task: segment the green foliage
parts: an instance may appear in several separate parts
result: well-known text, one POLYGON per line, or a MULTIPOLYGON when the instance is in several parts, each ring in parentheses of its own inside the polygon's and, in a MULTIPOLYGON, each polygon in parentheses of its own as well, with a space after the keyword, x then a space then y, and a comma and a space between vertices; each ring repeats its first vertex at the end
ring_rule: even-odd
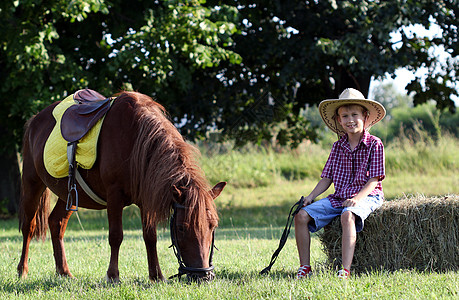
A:
POLYGON ((0 4, 0 48, 1 87, 0 122, 2 147, 11 151, 19 145, 25 120, 45 106, 80 88, 91 87, 108 96, 122 89, 133 89, 155 97, 166 106, 183 133, 192 139, 201 139, 209 129, 218 129, 241 144, 250 141, 258 143, 275 138, 280 144, 296 146, 304 139, 317 140, 316 128, 299 114, 306 104, 314 104, 325 98, 337 96, 345 87, 357 87, 366 95, 371 77, 378 78, 402 66, 416 71, 420 66, 427 68, 429 75, 423 86, 418 79, 408 87, 415 92, 414 103, 419 104, 431 99, 437 102, 437 107, 455 109, 451 95, 456 95, 457 51, 457 21, 454 1, 410 1, 405 6, 399 1, 278 1, 264 2, 242 1, 224 2, 215 0, 124 1, 84 0, 72 1, 53 0, 45 3, 40 1, 5 1, 0 4), (435 21, 443 31, 441 37, 425 38, 407 34, 404 26, 419 24, 427 28, 435 21), (451 56, 443 65, 428 53, 431 46, 443 46, 451 56), (391 33, 400 33, 401 41, 391 41, 391 33))
POLYGON ((418 141, 425 140, 429 141, 432 138, 436 139, 441 138, 442 134, 451 134, 452 136, 459 137, 459 130, 457 124, 459 124, 459 115, 448 112, 441 112, 436 109, 434 103, 427 103, 416 107, 402 106, 397 107, 391 110, 389 118, 383 121, 372 129, 372 133, 383 139, 383 141, 388 142, 392 141, 398 138, 402 138, 406 136, 410 139, 418 141))
MULTIPOLYGON (((414 104, 424 103, 430 99, 436 102, 437 108, 456 110, 451 96, 458 96, 457 5, 455 0, 391 1, 266 1, 171 0, 165 1, 79 0, 73 1, 52 0, 48 1, 4 1, 0 3, 0 129, 0 155, 15 153, 21 144, 24 122, 42 108, 82 88, 92 88, 108 96, 123 90, 136 90, 154 97, 167 108, 172 119, 189 140, 201 140, 209 130, 221 132, 221 140, 235 140, 238 147, 249 141, 258 144, 275 139, 276 144, 296 147, 305 139, 316 141, 324 135, 301 113, 307 106, 311 107, 323 99, 337 96, 344 88, 355 87, 367 95, 370 79, 392 74, 399 66, 414 70, 425 67, 429 72, 423 85, 419 77, 407 87, 414 92, 414 104), (426 38, 406 33, 406 26, 419 23, 427 29, 433 21, 443 29, 440 37, 426 38), (444 63, 429 55, 433 46, 443 47, 449 55, 444 63), (400 33, 400 42, 391 40, 392 33, 400 33)), ((8 172, 17 167, 15 162, 8 161, 8 172)))
MULTIPOLYGON (((46 105, 60 98, 70 88, 79 88, 84 87, 86 82, 82 67, 77 60, 72 59, 72 52, 77 50, 68 51, 60 46, 57 41, 66 39, 66 33, 59 29, 60 24, 77 24, 90 14, 101 13, 107 13, 107 8, 103 1, 94 0, 90 1, 52 1, 45 4, 39 1, 3 1, 0 7, 0 16, 3 21, 0 30, 0 67, 2 71, 0 75, 0 93, 2 100, 0 104, 0 128, 6 129, 1 133, 2 150, 14 150, 16 144, 20 144, 24 123, 28 118, 46 105)), ((88 38, 87 42, 91 42, 88 38)))
POLYGON ((2 198, 4 199, 0 199, 0 216, 6 215, 8 212, 7 208, 8 206, 9 200, 6 198, 2 198))
POLYGON ((397 90, 394 84, 391 83, 387 84, 379 84, 372 88, 371 94, 371 98, 376 100, 384 106, 386 110, 386 116, 385 120, 392 120, 392 110, 396 108, 403 109, 407 109, 413 106, 413 102, 412 97, 408 96, 409 95, 402 94, 397 90))
MULTIPOLYGON (((17 1, 3 2, 0 6, 0 16, 3 21, 0 27, 0 67, 2 71, 0 75, 0 95, 3 100, 0 104, 0 121, 2 148, 10 151, 20 144, 23 125, 28 118, 49 104, 79 89, 89 87, 99 91, 106 96, 111 95, 122 89, 135 89, 147 94, 165 99, 161 102, 167 104, 175 102, 189 91, 195 78, 194 71, 216 66, 225 60, 235 65, 241 61, 239 54, 227 49, 233 42, 231 36, 236 33, 237 9, 226 5, 212 7, 204 6, 202 1, 115 1, 106 2, 102 0, 70 1, 53 0, 45 3, 38 1, 17 1)), ((173 115, 178 116, 183 112, 171 109, 173 115)))
POLYGON ((221 61, 227 60, 231 63, 240 63, 240 55, 224 49, 233 43, 231 37, 236 31, 236 27, 232 22, 238 17, 235 8, 225 6, 221 9, 203 7, 196 1, 165 1, 165 5, 148 9, 144 17, 144 25, 137 29, 127 31, 122 38, 117 39, 110 45, 115 66, 130 66, 129 70, 121 70, 124 76, 123 81, 132 83, 135 87, 142 86, 142 91, 152 94, 156 94, 158 88, 177 88, 181 91, 187 91, 192 85, 192 75, 196 69, 203 69, 218 66, 221 61), (140 75, 149 80, 154 88, 143 87, 145 80, 136 77, 140 75), (134 77, 139 80, 134 82, 134 77))
MULTIPOLYGON (((424 66, 430 71, 425 85, 415 85, 422 80, 417 78, 410 87, 410 91, 416 92, 415 103, 419 104, 433 98, 439 107, 455 110, 451 95, 458 95, 456 87, 458 63, 453 59, 457 54, 452 50, 452 59, 445 65, 428 55, 428 49, 433 45, 448 44, 449 49, 457 49, 455 7, 454 1, 409 1, 409 5, 398 1, 274 1, 261 3, 252 1, 236 1, 239 5, 241 35, 235 37, 234 50, 242 56, 242 65, 225 68, 221 78, 224 87, 215 98, 231 97, 229 103, 224 106, 224 116, 218 126, 235 139, 241 136, 254 142, 261 137, 276 137, 275 132, 268 136, 264 126, 249 126, 256 124, 256 120, 250 122, 250 116, 254 116, 252 104, 268 91, 285 108, 284 120, 292 113, 290 126, 295 123, 305 105, 316 104, 323 99, 337 97, 345 87, 354 87, 367 94, 371 77, 378 78, 394 72, 400 66, 414 70, 424 66), (443 31, 441 38, 426 38, 408 34, 405 26, 420 24, 428 28, 432 19, 438 20, 443 31), (390 40, 393 33, 400 33, 401 40, 390 40), (226 116, 242 116, 233 120, 226 116), (445 73, 437 74, 440 69, 445 73), (238 122, 242 118, 245 122, 238 122)), ((292 133, 287 135, 291 140, 298 138, 316 138, 309 132, 296 136, 292 133)), ((278 119, 269 119, 270 123, 278 123, 278 119)), ((259 115, 259 110, 255 110, 255 115, 259 115)))

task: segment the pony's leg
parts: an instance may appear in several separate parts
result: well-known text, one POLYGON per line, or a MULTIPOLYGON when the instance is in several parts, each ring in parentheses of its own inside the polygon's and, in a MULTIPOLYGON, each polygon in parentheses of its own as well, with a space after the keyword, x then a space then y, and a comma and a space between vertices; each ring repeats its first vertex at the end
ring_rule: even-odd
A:
POLYGON ((120 246, 123 240, 122 217, 123 205, 116 205, 119 204, 115 202, 111 205, 107 205, 107 212, 109 224, 109 242, 111 249, 110 261, 106 276, 107 281, 116 283, 119 282, 119 270, 118 266, 119 252, 120 246))
POLYGON ((56 267, 56 273, 63 276, 73 277, 69 269, 66 258, 63 238, 69 219, 73 212, 74 211, 67 211, 65 206, 65 202, 59 198, 48 220, 51 236, 56 267))
MULTIPOLYGON (((150 280, 155 281, 164 281, 165 279, 162 273, 160 268, 159 263, 157 252, 157 240, 156 227, 152 225, 150 226, 146 226, 146 221, 142 218, 143 233, 143 237, 145 242, 147 253, 148 266, 149 272, 149 276, 150 280)), ((142 216, 144 215, 142 212, 142 216)))
POLYGON ((23 175, 23 178, 20 213, 20 227, 23 237, 23 246, 20 260, 17 267, 18 275, 21 278, 26 278, 28 273, 28 262, 29 246, 32 238, 35 237, 39 238, 40 237, 44 239, 46 233, 47 225, 45 221, 48 211, 46 207, 49 195, 49 192, 44 184, 39 179, 35 180, 26 180, 27 176, 23 175))

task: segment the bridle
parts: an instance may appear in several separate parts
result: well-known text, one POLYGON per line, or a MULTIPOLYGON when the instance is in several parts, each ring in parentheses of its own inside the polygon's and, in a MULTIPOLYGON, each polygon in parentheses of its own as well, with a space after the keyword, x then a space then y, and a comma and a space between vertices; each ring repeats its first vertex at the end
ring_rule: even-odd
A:
POLYGON ((209 267, 205 268, 188 267, 184 264, 180 250, 178 246, 176 235, 177 226, 176 226, 175 222, 177 214, 177 209, 186 209, 186 207, 174 201, 173 208, 173 213, 170 219, 170 229, 171 239, 172 245, 168 248, 172 248, 176 257, 179 263, 178 274, 169 277, 169 279, 177 277, 181 278, 181 276, 186 275, 191 275, 195 273, 208 273, 214 270, 214 265, 213 267, 212 261, 214 245, 214 241, 215 231, 212 232, 212 240, 210 252, 209 257, 209 267))

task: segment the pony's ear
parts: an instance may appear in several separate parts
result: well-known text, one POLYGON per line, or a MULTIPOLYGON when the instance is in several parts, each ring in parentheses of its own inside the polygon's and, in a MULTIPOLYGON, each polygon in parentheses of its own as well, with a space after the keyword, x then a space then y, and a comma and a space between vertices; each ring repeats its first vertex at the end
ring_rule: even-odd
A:
POLYGON ((213 199, 217 198, 220 194, 226 185, 228 183, 224 182, 219 182, 213 187, 211 191, 210 190, 213 199))

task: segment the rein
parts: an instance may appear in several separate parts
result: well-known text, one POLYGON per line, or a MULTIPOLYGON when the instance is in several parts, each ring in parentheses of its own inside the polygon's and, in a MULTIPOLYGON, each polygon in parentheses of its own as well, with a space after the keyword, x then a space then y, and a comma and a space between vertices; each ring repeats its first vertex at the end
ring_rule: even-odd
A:
POLYGON ((260 275, 267 274, 271 269, 271 268, 277 259, 278 256, 280 252, 284 246, 287 240, 294 217, 300 210, 303 206, 304 201, 304 197, 302 196, 300 200, 293 205, 290 210, 286 225, 280 240, 278 248, 276 249, 271 258, 269 265, 260 272, 260 275))
POLYGON ((179 265, 178 274, 168 277, 171 279, 177 277, 181 278, 181 276, 199 272, 206 273, 213 271, 214 267, 212 263, 213 251, 214 247, 214 242, 215 230, 212 234, 212 241, 210 253, 209 258, 209 268, 202 268, 188 267, 184 264, 179 247, 177 242, 176 235, 176 226, 175 221, 177 213, 177 208, 186 209, 186 207, 182 205, 175 202, 173 206, 173 213, 170 219, 170 228, 171 240, 172 244, 168 247, 173 249, 174 253, 177 258, 179 265))

